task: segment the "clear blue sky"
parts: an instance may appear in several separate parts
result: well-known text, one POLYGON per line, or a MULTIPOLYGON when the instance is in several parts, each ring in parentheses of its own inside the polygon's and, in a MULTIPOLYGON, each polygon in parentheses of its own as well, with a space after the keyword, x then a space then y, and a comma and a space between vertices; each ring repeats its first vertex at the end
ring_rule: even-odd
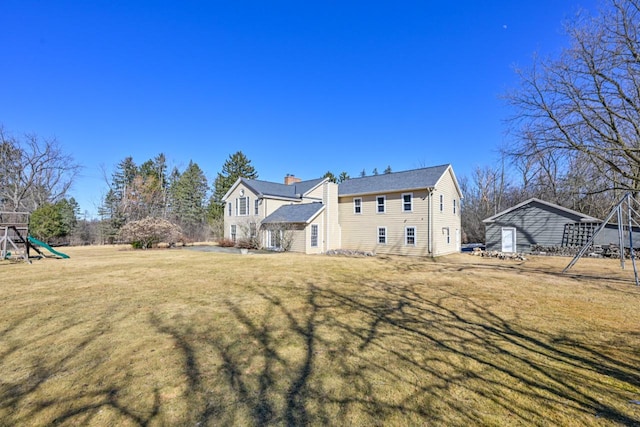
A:
POLYGON ((504 120, 509 113, 499 96, 518 83, 512 66, 529 64, 534 51, 553 55, 568 43, 561 31, 563 20, 572 16, 580 6, 595 12, 595 0, 481 1, 299 1, 53 1, 3 0, 0 4, 0 122, 10 133, 34 132, 44 137, 54 136, 84 169, 71 193, 84 209, 94 214, 107 188, 101 168, 110 174, 118 162, 130 155, 139 164, 163 152, 171 165, 183 170, 191 159, 198 163, 212 181, 229 154, 242 149, 259 173, 260 179, 281 181, 288 172, 306 180, 318 177, 329 171, 357 176, 362 169, 383 171, 388 164, 396 171, 451 162, 459 177, 469 175, 475 167, 494 163, 498 146, 506 142, 504 120))

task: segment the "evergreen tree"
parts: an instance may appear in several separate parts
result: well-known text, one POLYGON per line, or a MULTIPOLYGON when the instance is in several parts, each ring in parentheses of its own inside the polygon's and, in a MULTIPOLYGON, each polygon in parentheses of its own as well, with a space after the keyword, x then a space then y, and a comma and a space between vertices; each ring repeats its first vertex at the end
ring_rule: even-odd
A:
POLYGON ((222 198, 235 182, 239 178, 258 179, 258 173, 252 165, 250 160, 240 151, 230 155, 222 167, 222 171, 218 173, 214 183, 214 192, 210 201, 209 213, 214 216, 211 219, 222 217, 224 208, 221 204, 222 198))
POLYGON ((337 183, 337 179, 335 175, 330 171, 327 171, 323 176, 322 178, 329 178, 329 181, 333 183, 337 183))
POLYGON ((170 190, 172 205, 172 213, 175 223, 179 224, 186 235, 193 240, 203 236, 204 226, 206 220, 206 209, 205 205, 206 197, 209 188, 204 174, 200 167, 191 160, 185 171, 177 177, 174 175, 175 179, 172 183, 170 190))
POLYGON ((390 165, 384 170, 384 174, 388 174, 392 173, 392 170, 390 165))
POLYGON ((350 177, 347 172, 343 171, 343 173, 342 171, 338 177, 337 182, 340 183, 350 179, 350 177))
POLYGON ((366 171, 364 168, 360 173, 360 177, 365 177, 366 175, 366 171))
POLYGON ((374 168, 372 172, 373 175, 375 176, 379 174, 377 168, 374 168))
POLYGON ((119 201, 114 190, 110 189, 105 196, 102 204, 98 209, 98 214, 100 218, 100 230, 103 243, 113 243, 116 241, 118 232, 122 226, 126 223, 126 218, 120 208, 119 201))
POLYGON ((41 240, 49 242, 53 240, 61 241, 69 236, 77 225, 77 215, 78 203, 73 199, 63 199, 54 204, 47 203, 36 209, 32 214, 30 218, 30 234, 41 240))

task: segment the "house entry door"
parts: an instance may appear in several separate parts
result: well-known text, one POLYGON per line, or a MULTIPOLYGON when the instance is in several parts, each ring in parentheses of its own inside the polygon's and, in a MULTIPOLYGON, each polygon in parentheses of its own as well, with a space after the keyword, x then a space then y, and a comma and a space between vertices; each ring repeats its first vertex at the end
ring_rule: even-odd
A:
POLYGON ((502 228, 502 252, 512 253, 516 251, 516 228, 502 228))

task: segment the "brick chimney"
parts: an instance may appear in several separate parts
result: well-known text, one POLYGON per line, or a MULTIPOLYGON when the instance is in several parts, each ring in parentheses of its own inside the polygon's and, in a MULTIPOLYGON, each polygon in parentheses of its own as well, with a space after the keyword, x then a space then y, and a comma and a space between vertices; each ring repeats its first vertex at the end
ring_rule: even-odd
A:
POLYGON ((286 185, 290 185, 296 183, 301 182, 301 179, 296 177, 295 176, 291 174, 287 174, 284 179, 284 184, 286 185))

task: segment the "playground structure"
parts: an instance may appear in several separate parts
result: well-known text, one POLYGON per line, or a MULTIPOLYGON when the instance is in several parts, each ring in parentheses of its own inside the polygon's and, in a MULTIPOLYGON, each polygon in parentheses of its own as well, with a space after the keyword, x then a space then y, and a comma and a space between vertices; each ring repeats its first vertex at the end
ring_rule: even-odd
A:
POLYGON ((60 258, 69 258, 69 256, 56 250, 46 243, 39 240, 29 235, 29 220, 30 214, 25 212, 0 212, 0 260, 9 259, 23 259, 28 262, 30 258, 30 250, 32 249, 43 257, 45 256, 39 248, 45 249, 60 258))
POLYGON ((617 225, 618 235, 618 240, 621 268, 625 269, 625 244, 628 243, 629 255, 632 264, 636 286, 640 286, 640 280, 636 263, 636 257, 633 238, 634 233, 633 230, 640 227, 640 225, 637 220, 640 216, 639 209, 640 204, 630 192, 625 194, 615 207, 611 211, 604 221, 598 226, 588 240, 563 271, 563 273, 567 272, 586 252, 592 250, 595 240, 609 222, 613 221, 617 225))

